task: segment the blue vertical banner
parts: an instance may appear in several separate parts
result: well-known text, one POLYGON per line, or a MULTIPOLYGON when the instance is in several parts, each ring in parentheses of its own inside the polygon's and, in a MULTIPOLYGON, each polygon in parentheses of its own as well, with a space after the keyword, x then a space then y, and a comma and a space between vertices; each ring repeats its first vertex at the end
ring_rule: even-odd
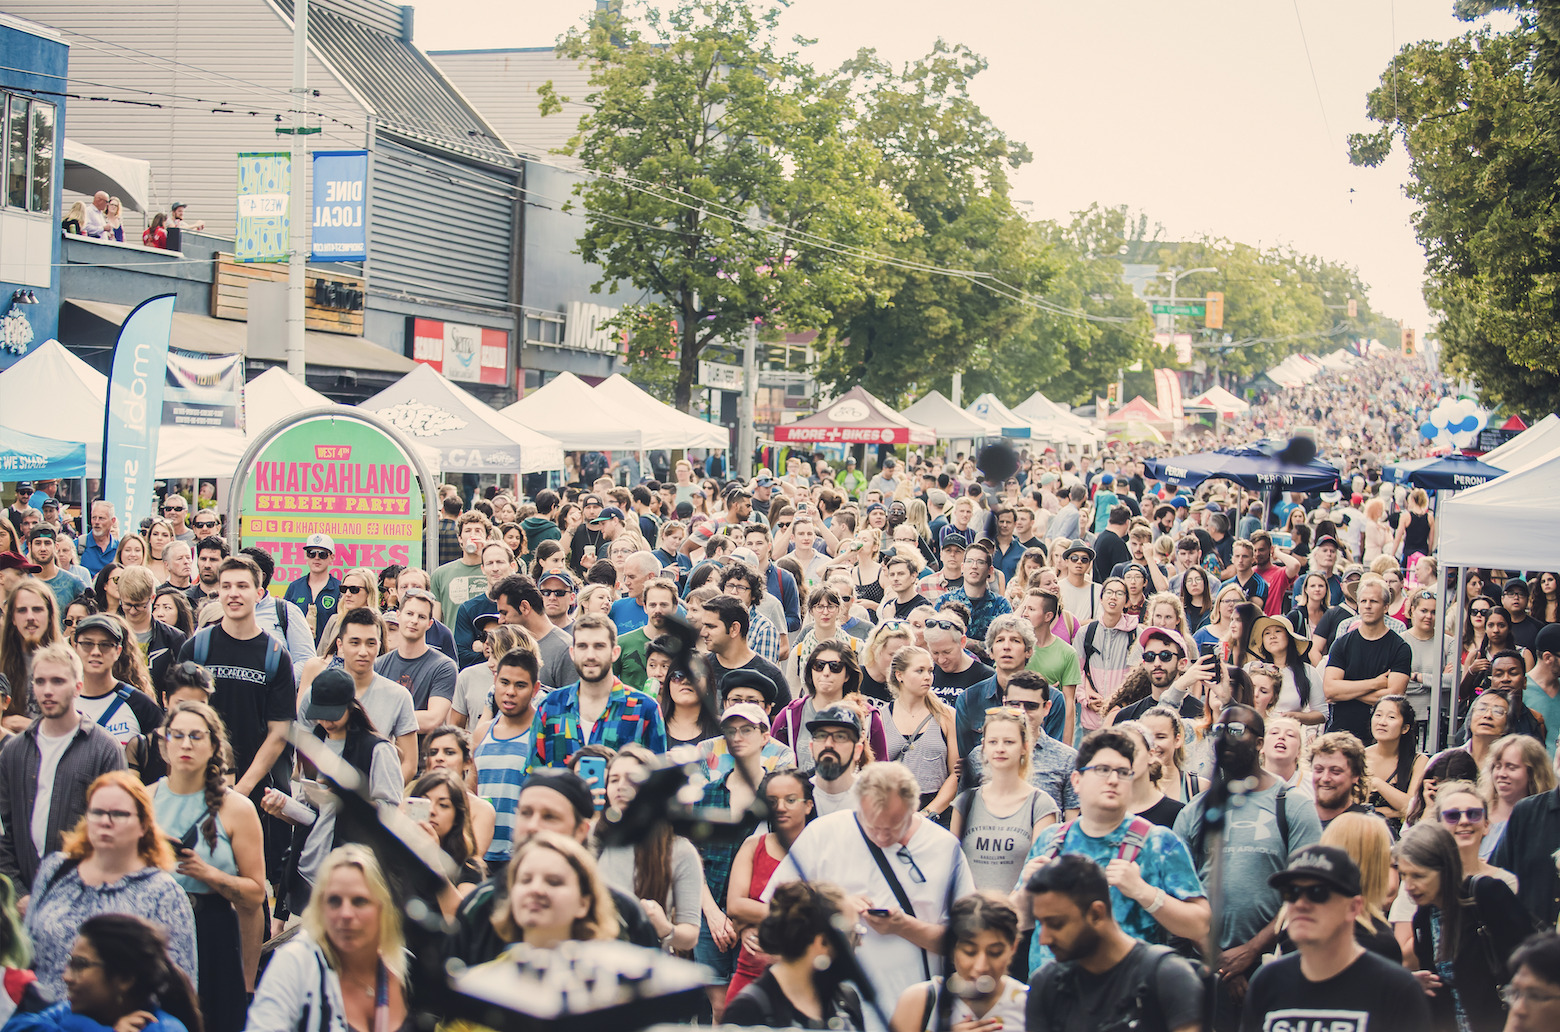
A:
POLYGON ((167 294, 145 300, 132 311, 121 326, 114 351, 108 386, 103 443, 103 498, 113 503, 122 527, 135 527, 142 516, 152 513, 152 495, 175 295, 167 294))
POLYGON ((239 153, 237 175, 237 219, 234 249, 234 259, 241 262, 285 262, 290 254, 289 211, 291 183, 291 155, 287 152, 239 153))
POLYGON ((319 261, 366 261, 366 208, 368 152, 364 150, 348 151, 322 151, 313 153, 311 257, 319 261))

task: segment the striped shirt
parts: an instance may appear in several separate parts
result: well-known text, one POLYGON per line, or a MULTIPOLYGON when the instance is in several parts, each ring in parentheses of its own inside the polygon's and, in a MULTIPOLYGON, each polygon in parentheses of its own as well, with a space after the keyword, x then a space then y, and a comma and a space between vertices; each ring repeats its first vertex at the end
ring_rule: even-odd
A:
POLYGON ((511 852, 514 826, 520 794, 526 779, 526 767, 532 745, 532 727, 508 739, 501 739, 490 729, 474 752, 478 781, 477 794, 492 804, 497 813, 493 837, 484 859, 488 862, 508 860, 511 852))

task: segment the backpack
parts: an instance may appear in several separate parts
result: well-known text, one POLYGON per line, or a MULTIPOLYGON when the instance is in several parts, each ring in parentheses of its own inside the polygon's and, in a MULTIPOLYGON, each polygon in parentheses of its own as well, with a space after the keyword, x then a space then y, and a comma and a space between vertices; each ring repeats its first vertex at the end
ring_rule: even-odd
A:
MULTIPOLYGON (((269 682, 275 677, 279 669, 282 646, 275 636, 267 633, 268 647, 265 653, 263 665, 265 679, 269 682)), ((210 645, 212 637, 212 627, 199 630, 193 637, 192 660, 202 667, 208 666, 210 645)))
MULTIPOLYGON (((1282 848, 1282 856, 1286 858, 1290 855, 1290 831, 1286 801, 1288 786, 1280 782, 1275 800, 1276 804, 1275 820, 1282 848)), ((1186 843, 1194 863, 1200 867, 1205 835, 1205 823, 1206 799, 1204 795, 1195 804, 1196 824, 1192 834, 1186 843)))
MULTIPOLYGON (((1135 815, 1129 819, 1127 831, 1118 847, 1116 859, 1135 861, 1149 841, 1154 825, 1143 817, 1135 815)), ((1049 861, 1054 859, 1061 854, 1066 836, 1077 822, 1076 817, 1062 824, 1048 846, 1039 855, 1049 861)))
MULTIPOLYGON (((1163 962, 1176 952, 1167 946, 1145 945, 1152 958, 1145 966, 1145 973, 1130 998, 1118 1002, 1111 1008, 1110 1017, 1094 1028, 1093 1032, 1140 1032, 1166 1028, 1163 1016, 1164 1010, 1159 1001, 1157 982, 1163 962)), ((1075 974, 1069 965, 1053 963, 1042 969, 1031 991, 1039 993, 1040 1013, 1047 1015, 1049 1028, 1064 1028, 1070 1008, 1060 1009, 1057 1005, 1078 994, 1075 974)), ((1207 972, 1194 966, 1207 989, 1209 978, 1207 972)))

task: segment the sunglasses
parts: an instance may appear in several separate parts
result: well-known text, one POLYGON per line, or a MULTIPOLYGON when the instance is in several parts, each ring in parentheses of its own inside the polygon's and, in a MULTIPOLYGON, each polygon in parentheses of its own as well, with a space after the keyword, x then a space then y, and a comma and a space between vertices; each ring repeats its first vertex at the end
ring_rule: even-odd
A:
POLYGON ((1244 722, 1222 722, 1212 725, 1212 731, 1215 736, 1222 734, 1227 737, 1237 739, 1244 738, 1251 729, 1244 722))
POLYGON ((316 559, 331 558, 332 552, 322 549, 307 549, 305 555, 311 559, 316 559))
POLYGON ((1023 700, 1009 699, 1004 702, 1004 707, 1021 709, 1027 712, 1038 712, 1045 706, 1044 702, 1036 700, 1023 700))
POLYGON ((955 621, 938 619, 928 619, 924 621, 924 626, 932 628, 963 633, 964 629, 963 625, 955 621))
POLYGON ((813 661, 810 665, 810 669, 814 672, 821 672, 825 670, 834 673, 842 672, 845 668, 845 663, 841 660, 826 660, 821 659, 813 661))
POLYGON ((218 525, 218 521, 201 521, 197 520, 192 525, 196 528, 207 529, 217 527, 218 525))
POLYGON ((1485 818, 1487 810, 1483 807, 1469 807, 1465 809, 1447 809, 1440 812, 1441 819, 1446 825, 1455 827, 1465 819, 1471 824, 1480 824, 1485 818))
POLYGON ((1171 662, 1180 659, 1180 653, 1174 650, 1167 649, 1158 651, 1145 651, 1142 655, 1144 660, 1148 662, 1171 662))
POLYGON ((1482 606, 1480 607, 1471 607, 1469 611, 1470 615, 1477 616, 1487 615, 1493 608, 1489 606, 1482 606))
POLYGON ((1291 904, 1297 903, 1302 898, 1313 904, 1325 904, 1334 894, 1334 890, 1329 886, 1322 884, 1296 885, 1291 884, 1282 887, 1279 891, 1285 902, 1291 904))
POLYGON ((340 588, 340 594, 354 594, 363 593, 367 590, 363 587, 352 585, 345 585, 340 588))
POLYGON ((540 589, 540 594, 545 597, 549 597, 560 598, 565 597, 571 593, 569 589, 540 589))
POLYGON ((187 507, 182 505, 170 505, 168 506, 163 506, 162 511, 166 513, 171 512, 183 512, 187 511, 187 507))

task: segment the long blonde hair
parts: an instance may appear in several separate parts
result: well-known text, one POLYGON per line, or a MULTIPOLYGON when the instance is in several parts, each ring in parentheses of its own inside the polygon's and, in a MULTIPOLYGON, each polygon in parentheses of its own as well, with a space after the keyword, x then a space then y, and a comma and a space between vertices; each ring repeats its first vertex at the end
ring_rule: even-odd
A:
POLYGON ((1372 929, 1375 920, 1386 921, 1381 905, 1387 896, 1392 866, 1392 844, 1386 822, 1373 815, 1346 812, 1331 821, 1321 836, 1320 843, 1342 849, 1354 859, 1360 871, 1361 893, 1365 901, 1365 907, 1358 919, 1363 928, 1372 929))
MULTIPOLYGON (((1021 756, 1019 766, 1019 776, 1021 780, 1027 782, 1030 776, 1032 766, 1033 734, 1026 715, 1020 710, 1010 707, 994 707, 986 710, 985 717, 985 729, 989 729, 995 723, 1012 723, 1017 727, 1021 745, 1021 756)), ((982 770, 983 780, 990 780, 990 764, 984 764, 982 770)), ((982 731, 982 742, 986 731, 982 731)))
POLYGON ((385 967, 404 983, 408 974, 400 912, 400 903, 395 900, 375 855, 363 845, 347 844, 335 848, 321 864, 314 883, 316 888, 301 918, 302 925, 324 953, 333 970, 341 970, 341 959, 329 937, 325 917, 325 886, 339 867, 354 867, 361 873, 372 897, 380 907, 378 952, 385 967))
MULTIPOLYGON (((887 686, 892 697, 897 700, 900 694, 900 680, 904 672, 915 659, 924 657, 928 662, 932 662, 930 653, 926 649, 910 644, 898 650, 891 661, 887 686)), ((935 690, 929 690, 927 694, 928 708, 940 718, 953 716, 953 710, 943 701, 935 690)))

